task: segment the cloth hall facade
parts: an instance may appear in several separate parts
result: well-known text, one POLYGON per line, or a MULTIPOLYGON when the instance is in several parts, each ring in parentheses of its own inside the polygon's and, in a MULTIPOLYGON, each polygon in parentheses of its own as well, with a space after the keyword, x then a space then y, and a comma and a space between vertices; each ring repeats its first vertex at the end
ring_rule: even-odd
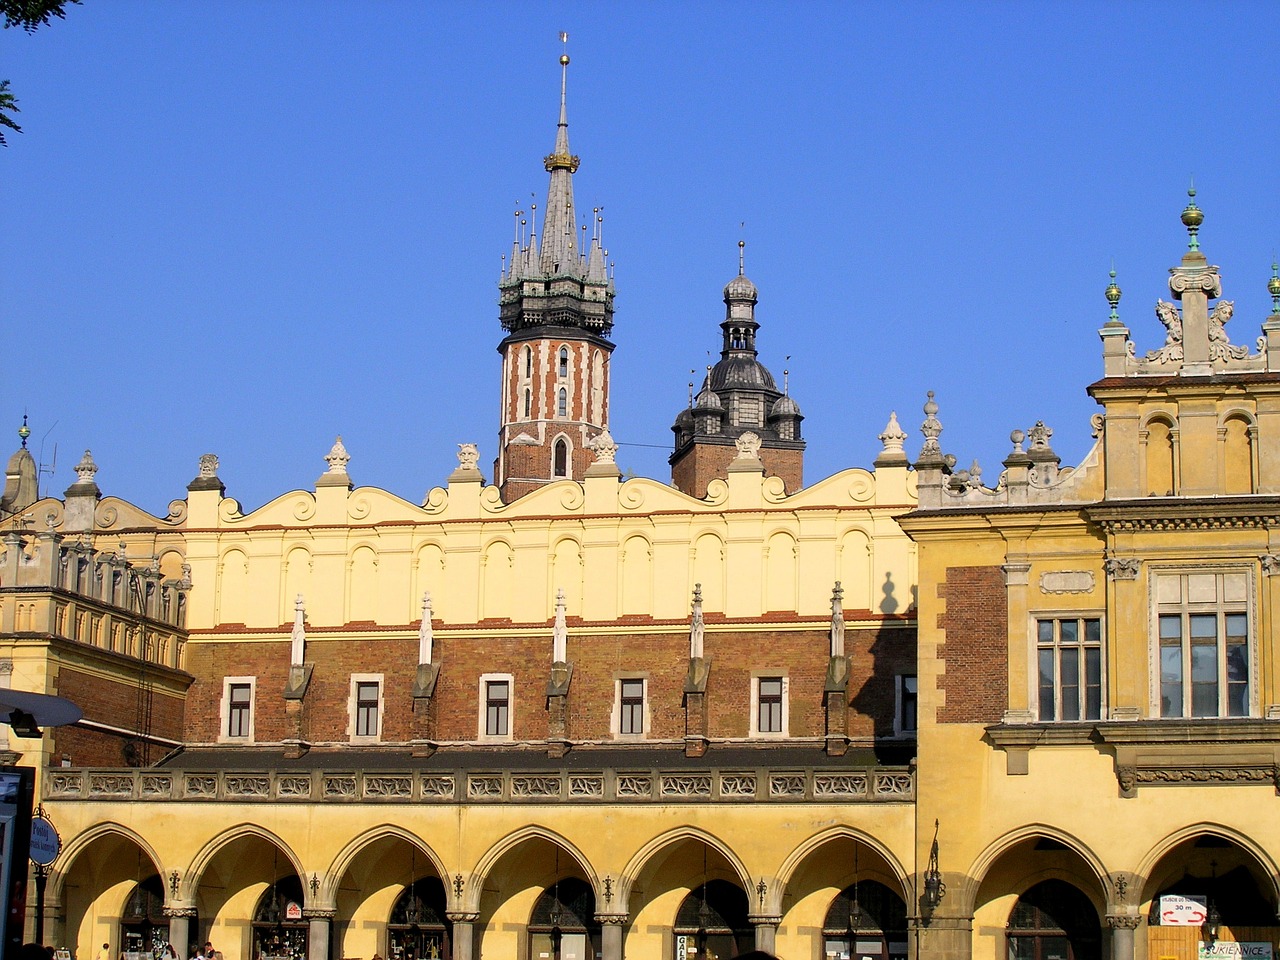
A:
POLYGON ((1077 468, 1062 467, 1043 422, 1017 432, 994 487, 944 451, 939 407, 930 396, 914 463, 896 416, 889 416, 876 462, 803 485, 800 408, 756 356, 758 291, 741 268, 725 289, 722 357, 673 426, 672 483, 621 476, 608 426, 614 288, 595 229, 578 229, 563 80, 544 222, 518 234, 500 284, 501 423, 490 485, 476 444, 460 444, 458 468, 419 505, 354 482, 348 450, 336 441, 315 484, 243 512, 211 454, 165 518, 102 494, 90 453, 63 498, 35 499, 26 445, 9 463, 0 576, 0 659, 13 686, 72 697, 85 709, 83 722, 8 741, 12 760, 40 767, 40 799, 65 841, 43 896, 44 939, 86 958, 103 942, 138 951, 212 941, 225 957, 688 960, 767 948, 785 958, 1193 958, 1204 941, 1276 942, 1280 697, 1275 626, 1280 523, 1280 277, 1256 346, 1231 344, 1220 273, 1198 250, 1199 208, 1183 212, 1192 244, 1171 274, 1162 348, 1140 354, 1118 312, 1119 286, 1108 287, 1095 448, 1077 468), (1163 903, 1202 903, 1217 924, 1165 924, 1163 903))

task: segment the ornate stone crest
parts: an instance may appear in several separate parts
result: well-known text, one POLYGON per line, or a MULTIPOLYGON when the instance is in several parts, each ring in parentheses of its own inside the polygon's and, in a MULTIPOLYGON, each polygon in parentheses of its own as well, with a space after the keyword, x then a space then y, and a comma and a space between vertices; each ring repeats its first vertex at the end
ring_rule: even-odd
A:
POLYGON ((596 463, 614 463, 618 445, 613 439, 606 425, 587 445, 594 453, 596 463))
POLYGON ((350 458, 343 444, 341 435, 338 435, 329 453, 324 458, 329 465, 327 473, 342 474, 347 472, 347 468, 350 458))
POLYGON ((74 468, 78 478, 78 482, 92 482, 98 468, 92 457, 90 450, 86 449, 83 457, 79 463, 74 468))

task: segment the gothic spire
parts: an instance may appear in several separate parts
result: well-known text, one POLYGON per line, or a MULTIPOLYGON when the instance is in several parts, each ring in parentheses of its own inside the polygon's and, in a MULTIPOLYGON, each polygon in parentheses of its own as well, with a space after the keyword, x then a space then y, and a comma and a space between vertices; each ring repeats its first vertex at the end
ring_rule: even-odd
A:
MULTIPOLYGON (((580 158, 570 153, 567 117, 567 68, 571 58, 563 52, 560 59, 562 70, 559 118, 553 152, 544 158, 544 165, 550 176, 547 204, 544 216, 541 264, 544 275, 577 275, 581 272, 583 255, 578 249, 577 228, 572 185, 572 174, 579 168, 580 158)), ((561 33, 562 42, 567 41, 567 34, 561 33)))

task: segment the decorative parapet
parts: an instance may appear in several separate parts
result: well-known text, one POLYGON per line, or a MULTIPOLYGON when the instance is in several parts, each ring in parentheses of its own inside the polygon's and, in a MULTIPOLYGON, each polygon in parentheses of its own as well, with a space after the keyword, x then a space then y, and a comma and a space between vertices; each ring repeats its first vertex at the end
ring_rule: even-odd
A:
POLYGON ((526 773, 499 771, 425 773, 420 771, 187 771, 56 769, 47 772, 43 800, 108 801, 279 802, 520 803, 595 803, 805 802, 912 802, 915 798, 914 770, 904 766, 838 770, 803 768, 787 770, 728 768, 693 773, 683 770, 602 768, 597 770, 526 773))

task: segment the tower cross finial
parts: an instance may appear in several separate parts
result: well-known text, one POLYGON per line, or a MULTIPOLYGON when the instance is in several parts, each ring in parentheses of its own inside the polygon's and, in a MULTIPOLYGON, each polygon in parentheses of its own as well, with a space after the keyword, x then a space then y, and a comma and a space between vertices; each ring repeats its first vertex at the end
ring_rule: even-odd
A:
POLYGON ((562 76, 560 122, 561 126, 567 124, 566 94, 567 90, 567 67, 570 61, 567 51, 568 32, 561 31, 558 36, 562 44, 562 54, 559 61, 562 67, 562 76))

